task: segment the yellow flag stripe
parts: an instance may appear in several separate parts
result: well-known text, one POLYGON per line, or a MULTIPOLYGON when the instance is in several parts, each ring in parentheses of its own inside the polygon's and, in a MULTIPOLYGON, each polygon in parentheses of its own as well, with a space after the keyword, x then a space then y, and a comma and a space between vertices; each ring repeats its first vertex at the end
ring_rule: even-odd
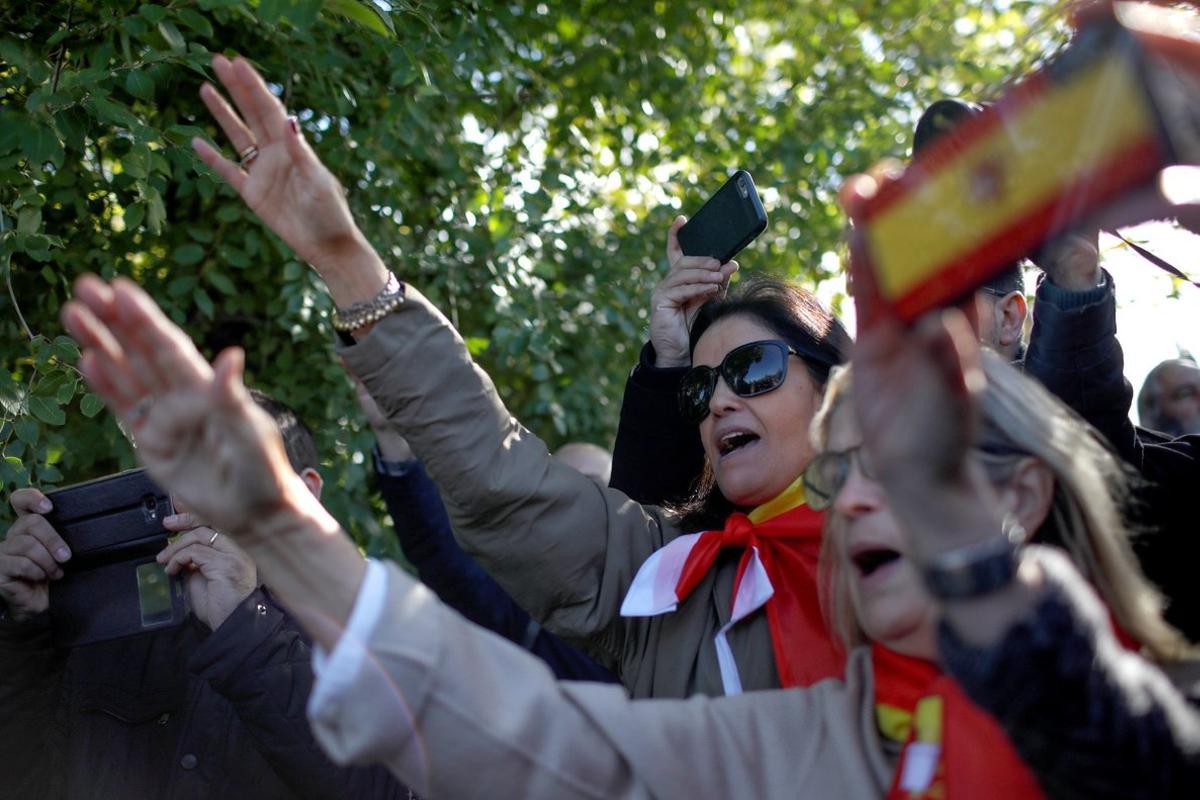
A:
POLYGON ((911 193, 874 214, 865 230, 882 296, 893 301, 931 278, 942 268, 969 251, 978 242, 1017 223, 1030 208, 1049 203, 1061 188, 1108 162, 1134 142, 1155 136, 1152 113, 1129 59, 1114 52, 1076 74, 1066 83, 1054 84, 958 154, 942 169, 916 185, 911 193))

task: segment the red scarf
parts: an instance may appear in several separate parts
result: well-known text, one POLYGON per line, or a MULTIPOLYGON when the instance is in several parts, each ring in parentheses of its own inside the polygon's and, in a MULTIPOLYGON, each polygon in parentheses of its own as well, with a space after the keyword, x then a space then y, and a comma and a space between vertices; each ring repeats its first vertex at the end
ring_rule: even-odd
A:
POLYGON ((954 680, 930 662, 898 654, 878 644, 871 645, 877 715, 882 735, 905 744, 886 800, 960 800, 1007 800, 1044 797, 1034 775, 1019 757, 1000 725, 971 701, 954 680))
MULTIPOLYGON (((782 687, 807 686, 826 678, 844 676, 845 654, 829 631, 822 614, 818 590, 818 559, 821 546, 823 515, 801 504, 761 521, 751 521, 760 516, 758 509, 750 516, 740 513, 730 514, 723 530, 703 532, 689 554, 675 589, 676 596, 681 602, 710 572, 722 548, 735 547, 744 550, 735 579, 733 596, 735 602, 754 548, 774 589, 766 607, 777 669, 782 687)), ((765 512, 771 504, 760 508, 765 512)))

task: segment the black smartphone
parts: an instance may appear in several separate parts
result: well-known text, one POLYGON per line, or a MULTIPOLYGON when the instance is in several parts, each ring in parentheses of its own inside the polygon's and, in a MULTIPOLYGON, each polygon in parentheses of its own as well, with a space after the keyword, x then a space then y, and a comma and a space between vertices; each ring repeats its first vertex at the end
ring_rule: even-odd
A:
POLYGON ((71 548, 72 557, 63 567, 64 577, 50 584, 49 609, 52 637, 59 647, 74 647, 183 623, 187 609, 181 580, 169 577, 154 558, 167 545, 169 534, 163 525, 163 518, 173 513, 170 497, 140 469, 135 469, 46 493, 55 507, 45 518, 71 548))
POLYGON ((738 170, 725 183, 678 232, 678 240, 683 254, 691 256, 706 256, 716 258, 723 264, 729 261, 766 229, 767 217, 750 174, 744 170, 738 170))

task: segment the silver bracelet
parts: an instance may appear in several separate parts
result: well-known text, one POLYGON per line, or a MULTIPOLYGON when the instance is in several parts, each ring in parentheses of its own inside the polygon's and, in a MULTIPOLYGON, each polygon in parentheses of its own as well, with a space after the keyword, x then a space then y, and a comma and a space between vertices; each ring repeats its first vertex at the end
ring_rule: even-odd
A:
POLYGON ((335 310, 331 323, 336 331, 349 332, 380 320, 404 302, 405 296, 405 285, 398 280, 394 274, 389 272, 387 283, 379 293, 369 300, 355 303, 347 308, 335 310))

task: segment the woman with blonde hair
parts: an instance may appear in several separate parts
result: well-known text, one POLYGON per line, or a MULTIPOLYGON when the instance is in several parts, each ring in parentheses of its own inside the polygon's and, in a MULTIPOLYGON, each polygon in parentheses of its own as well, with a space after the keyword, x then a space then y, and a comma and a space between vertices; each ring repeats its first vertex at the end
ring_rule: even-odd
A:
MULTIPOLYGON (((1200 722, 1152 662, 1119 646, 1103 609, 1070 561, 1049 548, 1020 543, 1056 533, 1083 558, 1122 627, 1165 659, 1182 644, 1153 620, 1153 594, 1138 578, 1119 538, 1105 545, 1107 512, 1072 514, 1073 502, 1103 505, 1108 468, 1090 469, 1090 458, 1066 456, 1060 471, 1032 451, 1040 447, 1010 410, 1041 402, 1045 393, 1004 365, 977 367, 978 347, 960 319, 916 335, 878 328, 862 337, 852 392, 842 377, 820 428, 826 451, 806 471, 810 497, 831 501, 832 538, 858 626, 871 645, 853 647, 842 679, 797 689, 682 701, 632 701, 617 687, 556 681, 536 658, 462 620, 395 566, 364 561, 337 524, 290 476, 277 434, 255 410, 240 382, 240 352, 227 350, 212 369, 145 294, 126 280, 109 285, 82 278, 63 318, 86 352, 79 365, 90 383, 139 437, 139 456, 159 481, 251 551, 266 581, 328 651, 308 709, 318 739, 336 761, 382 761, 421 795, 547 797, 1037 797, 1043 788, 1055 796, 1172 796, 1194 792, 1200 777, 1200 722), (971 698, 934 665, 939 654, 971 698)), ((1069 414, 1050 407, 1055 451, 1088 431, 1069 414)))

